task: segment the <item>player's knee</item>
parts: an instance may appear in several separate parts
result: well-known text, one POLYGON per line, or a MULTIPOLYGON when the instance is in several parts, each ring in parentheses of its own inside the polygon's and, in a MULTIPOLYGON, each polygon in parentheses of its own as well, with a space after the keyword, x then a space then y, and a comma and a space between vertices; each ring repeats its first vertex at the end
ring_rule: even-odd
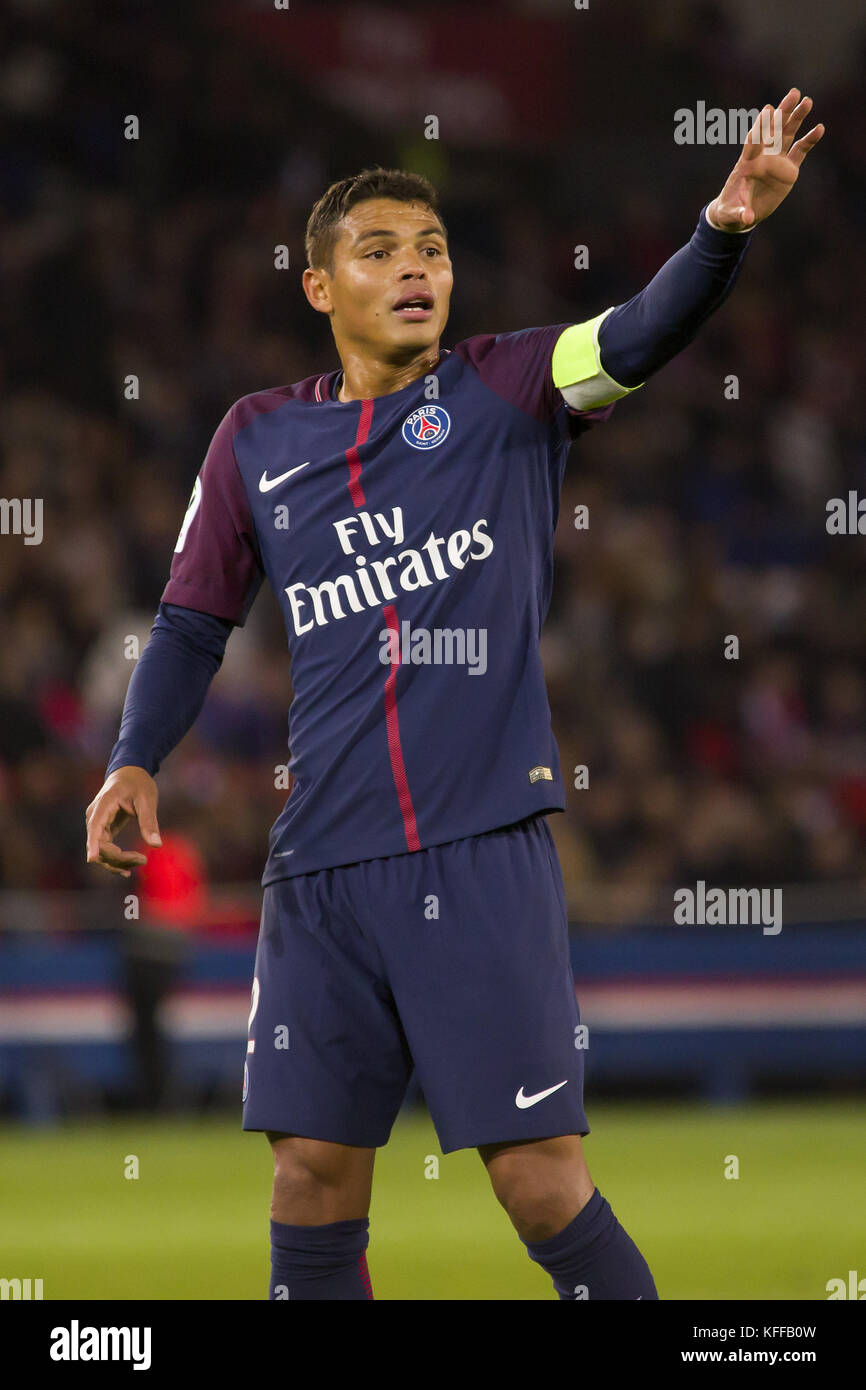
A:
POLYGON ((482 1152, 496 1197, 523 1238, 535 1241, 548 1239, 562 1230, 590 1198, 594 1188, 578 1142, 549 1141, 511 1148, 494 1148, 482 1152))
POLYGON ((533 1179, 521 1174, 494 1186, 495 1194, 519 1233, 534 1241, 549 1239, 563 1228, 573 1216, 574 1199, 567 1184, 533 1179))
POLYGON ((321 1182, 315 1171, 304 1165, 287 1159, 275 1162, 273 1185, 273 1211, 275 1215, 290 1210, 306 1210, 309 1205, 320 1200, 327 1186, 321 1182))
POLYGON ((340 1153, 340 1146, 297 1136, 285 1136, 277 1139, 271 1138, 274 1161, 275 1185, 286 1188, 312 1189, 339 1186, 346 1179, 349 1169, 345 1153, 340 1153))
POLYGON ((369 1205, 372 1159, 363 1151, 332 1143, 295 1136, 269 1135, 274 1157, 273 1212, 276 1220, 294 1220, 297 1212, 305 1219, 322 1220, 340 1220, 363 1214, 369 1205))

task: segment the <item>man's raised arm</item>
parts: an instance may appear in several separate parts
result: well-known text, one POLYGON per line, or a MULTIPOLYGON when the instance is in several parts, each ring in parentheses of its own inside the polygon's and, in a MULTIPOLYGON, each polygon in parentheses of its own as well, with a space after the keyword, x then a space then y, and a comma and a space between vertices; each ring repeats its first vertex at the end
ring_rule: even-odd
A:
POLYGON ((623 304, 608 309, 594 319, 568 328, 557 341, 552 360, 553 380, 571 411, 587 411, 606 406, 641 386, 644 381, 692 341, 701 325, 727 297, 738 277, 751 238, 746 234, 771 215, 792 189, 805 156, 825 134, 820 123, 795 143, 794 138, 813 102, 792 88, 776 110, 768 105, 760 113, 720 194, 703 209, 691 241, 671 257, 644 290, 623 304))

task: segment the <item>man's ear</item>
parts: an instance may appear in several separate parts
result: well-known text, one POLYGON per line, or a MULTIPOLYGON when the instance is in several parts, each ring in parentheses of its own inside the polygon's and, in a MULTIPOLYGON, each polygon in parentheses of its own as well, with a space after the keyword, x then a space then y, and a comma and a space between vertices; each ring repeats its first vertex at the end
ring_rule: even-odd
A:
POLYGON ((314 309, 323 313, 331 313, 333 308, 330 291, 330 278, 326 270, 307 267, 303 273, 302 280, 304 291, 309 302, 314 309))

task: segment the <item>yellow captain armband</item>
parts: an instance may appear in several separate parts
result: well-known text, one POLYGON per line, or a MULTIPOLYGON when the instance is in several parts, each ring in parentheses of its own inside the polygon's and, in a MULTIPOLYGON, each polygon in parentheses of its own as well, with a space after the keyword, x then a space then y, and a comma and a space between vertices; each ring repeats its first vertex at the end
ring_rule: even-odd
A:
POLYGON ((567 405, 575 410, 585 411, 603 407, 640 388, 645 382, 630 388, 618 384, 601 366, 598 333, 600 324, 615 306, 611 306, 594 319, 567 327, 556 341, 552 356, 552 375, 554 384, 560 391, 567 405))

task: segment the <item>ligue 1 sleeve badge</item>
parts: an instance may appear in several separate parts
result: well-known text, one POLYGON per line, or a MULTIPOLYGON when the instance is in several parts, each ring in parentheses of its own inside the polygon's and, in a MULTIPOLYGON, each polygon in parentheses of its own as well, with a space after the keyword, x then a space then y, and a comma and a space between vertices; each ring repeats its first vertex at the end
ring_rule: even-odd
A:
POLYGON ((406 443, 417 449, 430 449, 442 443, 449 433, 451 421, 445 409, 438 405, 432 404, 419 408, 408 415, 402 426, 402 435, 406 443))

